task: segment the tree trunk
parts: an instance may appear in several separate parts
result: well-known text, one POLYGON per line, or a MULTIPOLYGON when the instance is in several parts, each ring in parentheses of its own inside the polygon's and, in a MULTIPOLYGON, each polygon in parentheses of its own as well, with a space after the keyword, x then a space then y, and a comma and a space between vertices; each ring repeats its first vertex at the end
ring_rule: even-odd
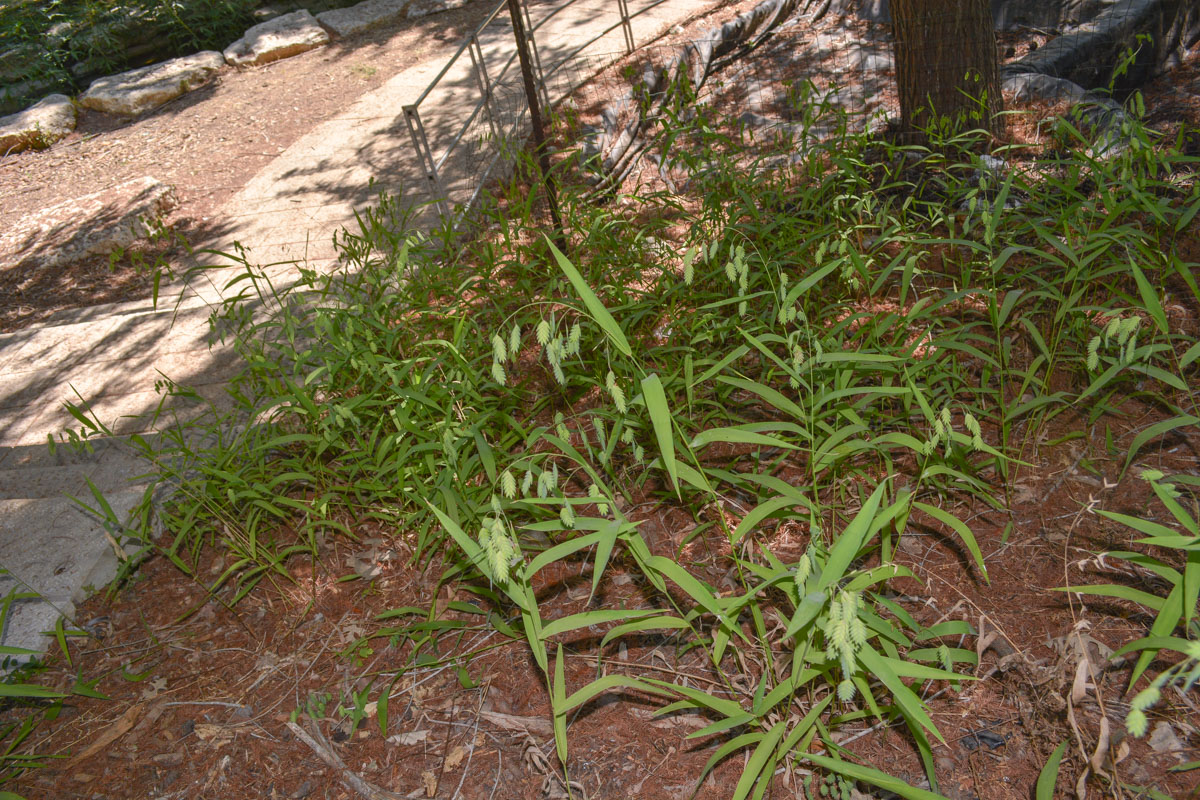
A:
POLYGON ((928 143, 927 130, 949 133, 975 128, 986 130, 994 136, 1002 131, 1002 118, 996 115, 1002 110, 997 50, 989 0, 891 0, 890 8, 894 37, 895 60, 903 129, 906 141, 928 143))

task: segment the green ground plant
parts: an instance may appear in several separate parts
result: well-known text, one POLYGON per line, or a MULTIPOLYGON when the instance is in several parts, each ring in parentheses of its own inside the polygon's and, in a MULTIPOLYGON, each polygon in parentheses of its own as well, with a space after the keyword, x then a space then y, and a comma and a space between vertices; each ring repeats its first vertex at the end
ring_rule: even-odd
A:
MULTIPOLYGON (((62 710, 64 700, 73 694, 104 699, 90 684, 78 678, 70 691, 60 691, 35 682, 44 670, 41 652, 9 645, 0 645, 0 709, 11 712, 16 709, 0 727, 0 786, 28 771, 45 766, 59 756, 29 751, 28 745, 31 735, 42 722, 55 719, 62 710)), ((0 600, 0 635, 7 629, 15 604, 40 598, 39 593, 14 586, 0 600)), ((65 638, 74 635, 60 619, 53 632, 63 655, 71 664, 65 638)), ((0 789, 0 800, 24 800, 18 794, 0 789)), ((8 571, 0 566, 0 575, 9 575, 8 571)))
POLYGON ((1187 498, 1178 488, 1181 483, 1200 487, 1200 479, 1187 475, 1174 476, 1169 482, 1161 471, 1147 470, 1140 476, 1150 483, 1158 500, 1174 518, 1177 528, 1125 514, 1102 510, 1099 514, 1146 535, 1136 542, 1147 547, 1161 548, 1180 557, 1178 569, 1169 562, 1143 553, 1124 551, 1106 552, 1103 557, 1125 562, 1168 586, 1165 597, 1129 585, 1109 584, 1071 588, 1074 593, 1089 596, 1113 597, 1134 602, 1157 613, 1147 636, 1128 643, 1114 655, 1138 652, 1129 687, 1136 685, 1156 656, 1164 650, 1182 654, 1184 658, 1160 673, 1134 697, 1126 722, 1127 731, 1136 736, 1145 736, 1148 724, 1146 711, 1161 700, 1164 689, 1178 686, 1181 691, 1190 691, 1200 679, 1200 608, 1197 603, 1200 596, 1200 530, 1193 497, 1191 512, 1186 508, 1187 498))
MULTIPOLYGON (((925 705, 933 690, 957 691, 978 656, 958 643, 973 630, 961 619, 924 627, 889 592, 889 580, 913 576, 892 558, 913 525, 936 528, 955 540, 982 581, 993 542, 980 541, 951 502, 1003 509, 1010 484, 1054 419, 1087 428, 1118 415, 1131 397, 1167 413, 1128 445, 1125 469, 1162 435, 1196 431, 1195 365, 1200 347, 1174 328, 1164 309, 1169 292, 1200 302, 1193 270, 1172 244, 1200 210, 1194 161, 1130 118, 1121 150, 1096 157, 1082 131, 1064 122, 1069 150, 1003 169, 979 157, 972 133, 918 150, 864 132, 809 88, 795 87, 801 113, 832 122, 830 140, 766 148, 711 114, 680 115, 657 142, 662 162, 689 169, 688 205, 675 193, 641 192, 628 212, 591 201, 564 164, 563 210, 573 243, 567 255, 540 234, 530 192, 516 189, 483 218, 485 236, 450 243, 411 234, 398 201, 385 196, 339 244, 344 269, 278 288, 237 252, 220 279, 236 297, 214 312, 214 328, 246 362, 228 394, 234 408, 129 441, 153 462, 170 501, 150 489, 129 533, 142 552, 158 551, 194 576, 204 547, 227 551, 225 571, 208 585, 234 604, 262 580, 287 581, 295 559, 316 559, 325 537, 353 537, 366 520, 410 538, 417 560, 475 598, 452 607, 528 648, 545 682, 565 784, 570 785, 570 720, 590 701, 619 688, 661 699, 660 714, 695 713, 709 721, 694 737, 720 737, 705 773, 737 755, 745 764, 734 798, 764 797, 780 772, 840 791, 857 781, 913 798, 937 796, 932 746, 942 738, 925 705), (590 647, 600 663, 623 638, 653 634, 702 655, 718 686, 707 692, 649 675, 603 670, 583 686, 568 685, 565 660, 593 625, 605 631, 590 647), (543 612, 548 572, 566 564, 589 577, 594 598, 616 564, 651 587, 642 608, 588 608, 550 619, 543 612), (871 720, 907 730, 931 788, 918 788, 860 762, 835 733, 871 720), (634 497, 684 511, 696 523, 673 554, 651 549, 629 509, 634 497), (735 590, 720 590, 683 547, 707 539, 724 543, 735 590), (765 535, 786 522, 806 532, 807 551, 789 562, 772 553, 765 535)), ((437 660, 440 637, 462 636, 465 624, 413 605, 382 613, 378 629, 345 649, 347 658, 394 647, 409 665, 437 660)), ((1180 575, 1168 619, 1136 647, 1152 655, 1196 601, 1191 573, 1137 558, 1163 578, 1180 575)), ((379 724, 387 733, 387 698, 405 667, 361 676, 378 690, 379 724)), ((80 445, 106 429, 77 408, 80 445)), ((367 697, 356 693, 339 711, 359 714, 367 697)))

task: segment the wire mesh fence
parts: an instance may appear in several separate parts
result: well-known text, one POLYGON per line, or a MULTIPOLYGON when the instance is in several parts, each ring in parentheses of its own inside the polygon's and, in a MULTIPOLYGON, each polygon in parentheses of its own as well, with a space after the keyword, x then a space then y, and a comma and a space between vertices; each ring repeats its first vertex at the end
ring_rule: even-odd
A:
MULTIPOLYGON (((403 108, 406 125, 421 168, 423 194, 444 218, 456 219, 475 204, 488 181, 502 176, 528 135, 529 107, 515 46, 515 34, 506 1, 497 4, 487 18, 467 39, 417 101, 403 108), (444 113, 449 108, 465 109, 465 113, 444 113), (469 102, 451 102, 466 96, 469 102)), ((582 83, 596 70, 636 48, 635 20, 671 0, 570 0, 562 4, 521 5, 540 102, 549 107, 582 83), (586 34, 573 32, 568 8, 587 18, 586 34)))
MULTIPOLYGON (((636 7, 634 0, 596 3, 596 13, 611 21, 601 33, 579 42, 550 34, 566 8, 582 1, 525 8, 541 103, 571 109, 583 122, 576 132, 585 138, 602 127, 609 140, 599 146, 603 160, 614 160, 610 150, 623 133, 631 140, 643 135, 642 116, 653 108, 653 94, 686 76, 693 103, 717 107, 734 116, 753 136, 808 141, 821 139, 835 123, 861 129, 900 117, 907 99, 910 108, 942 99, 902 96, 899 87, 916 83, 897 72, 930 71, 937 62, 956 74, 964 65, 946 55, 980 50, 993 53, 999 79, 988 78, 992 102, 1000 97, 1000 78, 1008 92, 1035 87, 1040 100, 1078 99, 1097 85, 1108 84, 1123 53, 1134 53, 1141 41, 1157 67, 1165 61, 1161 51, 1196 46, 1196 16, 1189 4, 1158 0, 1122 0, 1081 11, 1076 3, 1047 1, 1037 14, 1063 19, 1064 28, 1038 28, 1025 23, 1030 4, 1015 0, 990 3, 991 20, 965 19, 959 6, 988 4, 937 3, 930 0, 893 3, 893 14, 909 14, 909 25, 894 25, 885 3, 850 0, 828 3, 782 0, 735 4, 730 13, 743 12, 723 25, 648 46, 636 41, 631 21, 665 0, 636 7), (1075 61, 1064 60, 1059 50, 1071 46, 1075 61), (1144 40, 1147 31, 1156 31, 1156 39, 1144 40)), ((423 154, 426 188, 444 215, 459 213, 475 204, 488 181, 502 176, 528 137, 528 107, 513 49, 501 60, 498 39, 513 36, 511 24, 499 13, 463 46, 472 59, 471 75, 459 80, 479 92, 473 115, 455 125, 420 120, 417 108, 409 118, 414 144, 423 154)), ((961 94, 953 79, 942 82, 961 94)))

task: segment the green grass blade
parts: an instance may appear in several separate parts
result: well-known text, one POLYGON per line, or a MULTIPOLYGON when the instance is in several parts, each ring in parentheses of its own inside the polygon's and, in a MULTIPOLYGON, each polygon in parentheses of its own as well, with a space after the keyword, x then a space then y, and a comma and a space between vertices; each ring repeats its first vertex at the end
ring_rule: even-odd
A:
POLYGON ((816 619, 824 608, 828 595, 824 592, 815 592, 804 597, 798 605, 795 613, 785 631, 784 638, 790 638, 816 619))
POLYGON ((1131 270, 1145 309, 1155 321, 1160 333, 1164 334, 1168 333, 1168 322, 1157 291, 1147 278, 1141 269, 1134 261, 1130 260, 1131 270))
POLYGON ((758 731, 752 731, 733 738, 721 745, 709 759, 699 777, 697 785, 705 779, 710 771, 719 763, 730 755, 761 740, 765 734, 758 731))
POLYGON ((622 675, 607 675, 584 686, 563 700, 560 708, 565 713, 586 703, 600 695, 616 688, 632 689, 662 696, 670 694, 664 689, 640 679, 622 675))
POLYGON ((797 449, 797 446, 779 439, 746 429, 746 426, 737 426, 709 429, 701 432, 694 437, 691 444, 693 449, 699 449, 709 444, 716 442, 757 445, 765 447, 787 449, 797 449))
MULTIPOLYGON (((857 651, 856 656, 865 668, 887 687, 905 718, 920 725, 920 727, 932 733, 944 744, 944 739, 924 709, 920 700, 914 692, 902 681, 892 665, 896 663, 900 663, 879 654, 871 646, 864 646, 857 651)), ((920 734, 921 730, 914 725, 912 729, 914 734, 920 734)))
POLYGON ((545 622, 542 629, 542 638, 549 638, 553 636, 593 625, 603 624, 617 620, 635 619, 659 613, 653 609, 597 609, 590 611, 582 612, 558 618, 545 622))
POLYGON ((1073 593, 1093 596, 1112 597, 1128 600, 1145 606, 1155 611, 1161 611, 1164 603, 1163 598, 1126 586, 1105 584, 1074 587, 1056 587, 1055 591, 1069 591, 1073 593))
POLYGON ((671 559, 660 556, 653 556, 647 561, 646 566, 675 583, 703 608, 723 622, 741 633, 740 627, 736 627, 727 619, 721 604, 713 593, 706 588, 703 584, 671 559))
POLYGON ((915 501, 914 506, 946 525, 955 531, 971 553, 985 580, 988 581, 988 576, 983 557, 975 537, 967 525, 956 517, 942 509, 923 502, 915 501))
POLYGON ((599 540, 597 544, 597 549, 593 564, 593 575, 591 593, 589 597, 589 601, 594 597, 614 547, 617 538, 621 531, 621 526, 618 521, 614 521, 599 533, 599 540))
POLYGON ((604 534, 600 532, 595 532, 586 535, 573 538, 545 550, 529 562, 525 573, 531 577, 547 565, 557 562, 579 551, 598 543, 604 538, 604 534))
POLYGON ((1061 760, 1069 741, 1064 741, 1054 750, 1047 762, 1041 770, 1036 784, 1035 795, 1035 800, 1054 800, 1055 786, 1057 779, 1061 760))
POLYGON ((657 375, 652 373, 641 380, 643 395, 661 453, 663 464, 670 478, 673 488, 679 494, 678 471, 676 466, 672 417, 661 381, 657 375))
POLYGON ((601 649, 615 639, 631 633, 637 633, 649 630, 678 630, 690 627, 686 621, 678 617, 666 615, 639 619, 615 627, 606 633, 601 642, 601 649))
POLYGON ((1130 445, 1126 459, 1122 470, 1122 474, 1126 471, 1143 446, 1151 440, 1177 429, 1196 424, 1200 421, 1200 417, 1184 414, 1162 421, 1150 426, 1136 436, 1130 445))
POLYGON ((659 686, 666 690, 686 697, 697 707, 706 708, 725 717, 737 716, 744 713, 744 709, 736 701, 715 696, 691 687, 670 683, 656 679, 643 679, 652 685, 659 686))
POLYGON ((783 736, 786 730, 786 718, 773 725, 758 743, 747 762, 742 774, 730 800, 746 800, 754 786, 760 781, 770 781, 771 777, 769 773, 763 774, 768 763, 773 763, 773 758, 776 746, 783 736))
MULTIPOLYGON (((1184 587, 1182 583, 1178 583, 1171 590, 1149 631, 1149 638, 1166 637, 1183 621, 1184 615, 1182 605, 1184 587)), ((1149 648, 1142 651, 1132 673, 1129 687, 1132 688, 1159 652, 1157 648, 1149 648)))
POLYGON ((555 662, 552 692, 553 726, 557 753, 561 764, 565 767, 567 763, 566 709, 564 657, 562 645, 558 644, 555 662))
POLYGON ((1189 347, 1181 357, 1179 364, 1181 369, 1188 367, 1200 357, 1200 341, 1196 341, 1191 347, 1189 347))
POLYGON ((583 302, 589 313, 596 321, 617 349, 626 356, 632 356, 632 350, 629 343, 620 327, 576 268, 547 237, 546 241, 560 269, 566 276, 583 302))
POLYGON ((881 788, 909 800, 945 800, 941 795, 909 785, 900 779, 878 770, 839 759, 810 753, 804 755, 804 759, 831 772, 881 788))
POLYGON ((861 549, 870 530, 887 484, 885 480, 878 485, 860 510, 838 537, 831 550, 821 575, 815 587, 816 591, 825 591, 843 578, 850 564, 861 549))
POLYGON ((777 496, 758 505, 749 512, 742 520, 733 533, 731 544, 737 544, 744 536, 755 528, 765 519, 781 510, 795 507, 794 499, 783 496, 777 496))
POLYGON ((24 683, 0 683, 0 697, 23 698, 58 698, 65 697, 65 694, 43 686, 24 683))

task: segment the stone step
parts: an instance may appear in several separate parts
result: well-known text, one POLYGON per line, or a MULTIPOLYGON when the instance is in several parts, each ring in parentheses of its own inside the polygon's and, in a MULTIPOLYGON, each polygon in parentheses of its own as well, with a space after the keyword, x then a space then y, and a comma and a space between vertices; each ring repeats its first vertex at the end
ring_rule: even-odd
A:
MULTIPOLYGON (((75 606, 93 592, 106 586, 117 576, 119 563, 115 548, 116 541, 123 537, 121 527, 98 517, 66 497, 0 499, 0 565, 6 572, 0 575, 0 597, 11 591, 19 593, 36 592, 38 597, 14 601, 0 631, 0 644, 44 652, 48 643, 44 632, 52 631, 60 615, 73 619, 75 606)), ((142 489, 131 487, 107 494, 106 498, 114 513, 124 522, 143 495, 142 489)))

